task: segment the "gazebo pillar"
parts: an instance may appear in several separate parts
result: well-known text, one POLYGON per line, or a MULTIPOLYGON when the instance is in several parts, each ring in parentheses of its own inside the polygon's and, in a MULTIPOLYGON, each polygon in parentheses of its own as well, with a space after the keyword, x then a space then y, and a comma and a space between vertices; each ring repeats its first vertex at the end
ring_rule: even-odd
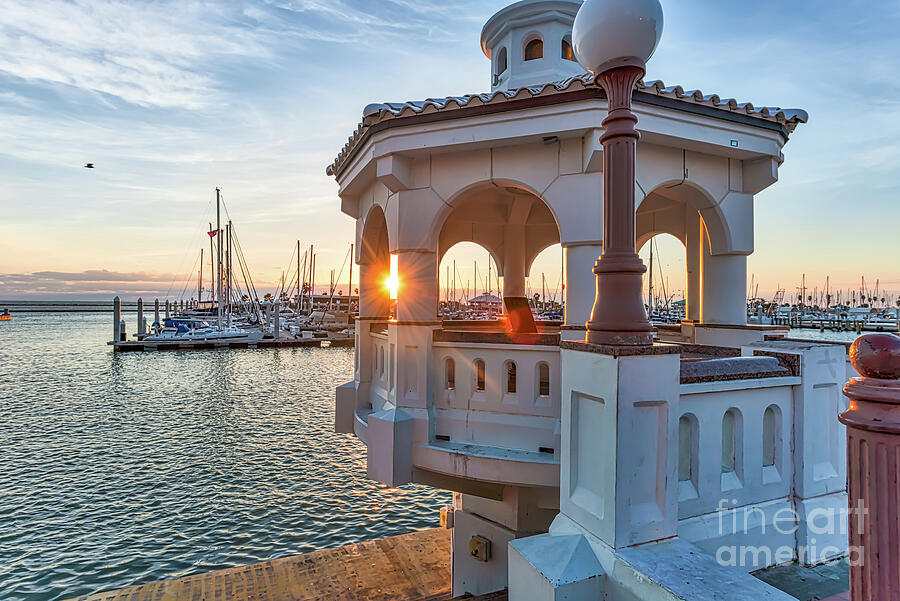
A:
POLYGON ((873 334, 859 337, 850 348, 850 360, 862 377, 851 379, 844 388, 845 395, 851 399, 850 407, 840 415, 840 419, 847 427, 849 495, 849 521, 850 597, 852 601, 891 600, 900 598, 900 509, 896 501, 900 496, 900 337, 890 334, 873 334))
POLYGON ((703 235, 703 251, 701 261, 701 286, 702 290, 700 314, 701 323, 707 324, 746 325, 746 290, 747 256, 740 254, 732 254, 712 255, 707 237, 703 235))
POLYGON ((685 218, 686 281, 687 285, 685 319, 695 323, 699 322, 701 317, 701 260, 705 234, 699 212, 687 204, 685 218))
POLYGON ((507 224, 504 228, 504 238, 503 243, 504 253, 503 276, 503 297, 525 297, 525 226, 521 224, 507 224))
MULTIPOLYGON (((602 252, 602 240, 580 242, 563 242, 565 266, 565 325, 572 327, 576 327, 583 332, 585 323, 589 320, 595 297, 595 280, 592 270, 597 258, 602 252)), ((576 337, 583 339, 583 333, 576 337)))

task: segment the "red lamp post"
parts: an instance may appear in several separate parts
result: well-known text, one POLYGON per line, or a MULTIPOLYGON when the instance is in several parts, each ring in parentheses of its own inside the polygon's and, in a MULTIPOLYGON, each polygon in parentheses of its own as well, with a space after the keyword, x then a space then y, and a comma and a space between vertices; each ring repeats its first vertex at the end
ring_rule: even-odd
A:
POLYGON ((632 92, 636 83, 645 73, 645 64, 655 50, 661 36, 663 24, 662 10, 658 0, 586 0, 577 14, 573 28, 573 39, 576 56, 583 67, 595 75, 595 82, 605 90, 608 100, 608 115, 602 122, 605 131, 601 137, 603 149, 603 251, 593 270, 596 277, 596 296, 590 319, 586 324, 588 343, 611 345, 647 345, 652 343, 652 329, 642 299, 642 277, 646 269, 635 249, 635 177, 636 145, 640 134, 634 129, 638 119, 631 110, 632 92))

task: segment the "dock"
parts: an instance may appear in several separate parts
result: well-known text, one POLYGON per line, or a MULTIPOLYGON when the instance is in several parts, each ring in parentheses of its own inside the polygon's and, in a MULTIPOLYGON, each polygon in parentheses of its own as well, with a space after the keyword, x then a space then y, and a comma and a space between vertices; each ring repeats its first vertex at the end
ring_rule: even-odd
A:
MULTIPOLYGON (((409 534, 374 540, 226 569, 78 597, 69 601, 373 601, 449 601, 451 597, 450 548, 450 530, 436 528, 409 534)), ((469 599, 481 601, 507 601, 506 592, 500 592, 469 599)))
POLYGON ((141 340, 115 341, 107 343, 117 352, 128 352, 188 350, 241 349, 311 347, 353 347, 355 338, 349 336, 337 338, 328 337, 318 338, 307 338, 263 339, 255 341, 209 341, 187 342, 145 342, 141 340))

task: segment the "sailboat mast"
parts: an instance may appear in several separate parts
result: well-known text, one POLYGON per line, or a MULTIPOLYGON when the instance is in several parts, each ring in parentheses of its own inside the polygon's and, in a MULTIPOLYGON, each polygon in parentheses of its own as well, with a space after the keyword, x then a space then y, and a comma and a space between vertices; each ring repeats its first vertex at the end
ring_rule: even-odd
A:
POLYGON ((200 262, 198 280, 198 295, 197 300, 199 309, 199 304, 202 299, 203 270, 203 252, 204 250, 201 246, 200 253, 200 262))
POLYGON ((228 314, 228 325, 231 325, 232 284, 232 223, 229 219, 227 226, 227 248, 225 257, 226 261, 225 277, 227 283, 225 287, 226 293, 226 303, 228 314))
POLYGON ((300 311, 301 287, 301 269, 300 244, 300 240, 297 240, 297 306, 297 313, 301 312, 300 311))
POLYGON ((216 200, 217 204, 216 211, 217 218, 216 227, 217 249, 217 280, 216 284, 217 294, 217 327, 221 330, 222 326, 223 308, 223 289, 222 284, 223 274, 222 272, 223 266, 222 262, 223 242, 220 230, 221 225, 220 196, 220 190, 217 186, 216 191, 216 200))
POLYGON ((354 245, 352 242, 350 246, 349 269, 349 276, 348 299, 347 309, 348 313, 348 323, 350 323, 350 315, 352 312, 351 308, 353 291, 352 284, 353 281, 354 245))
MULTIPOLYGON (((214 282, 215 276, 215 269, 214 265, 215 255, 214 248, 213 235, 210 233, 210 253, 209 257, 210 261, 210 301, 215 293, 215 286, 214 282)), ((209 221, 209 232, 214 232, 213 231, 212 223, 209 221)))

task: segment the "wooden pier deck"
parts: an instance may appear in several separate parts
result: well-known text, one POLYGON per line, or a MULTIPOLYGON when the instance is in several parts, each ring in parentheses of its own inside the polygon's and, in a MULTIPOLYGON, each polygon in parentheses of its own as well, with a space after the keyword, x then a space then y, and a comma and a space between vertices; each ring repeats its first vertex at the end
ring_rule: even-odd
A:
MULTIPOLYGON (((69 601, 374 601, 447 601, 451 600, 450 549, 449 530, 437 528, 404 535, 370 541, 201 574, 82 596, 69 601)), ((507 593, 501 592, 474 598, 484 601, 506 601, 507 593)))

